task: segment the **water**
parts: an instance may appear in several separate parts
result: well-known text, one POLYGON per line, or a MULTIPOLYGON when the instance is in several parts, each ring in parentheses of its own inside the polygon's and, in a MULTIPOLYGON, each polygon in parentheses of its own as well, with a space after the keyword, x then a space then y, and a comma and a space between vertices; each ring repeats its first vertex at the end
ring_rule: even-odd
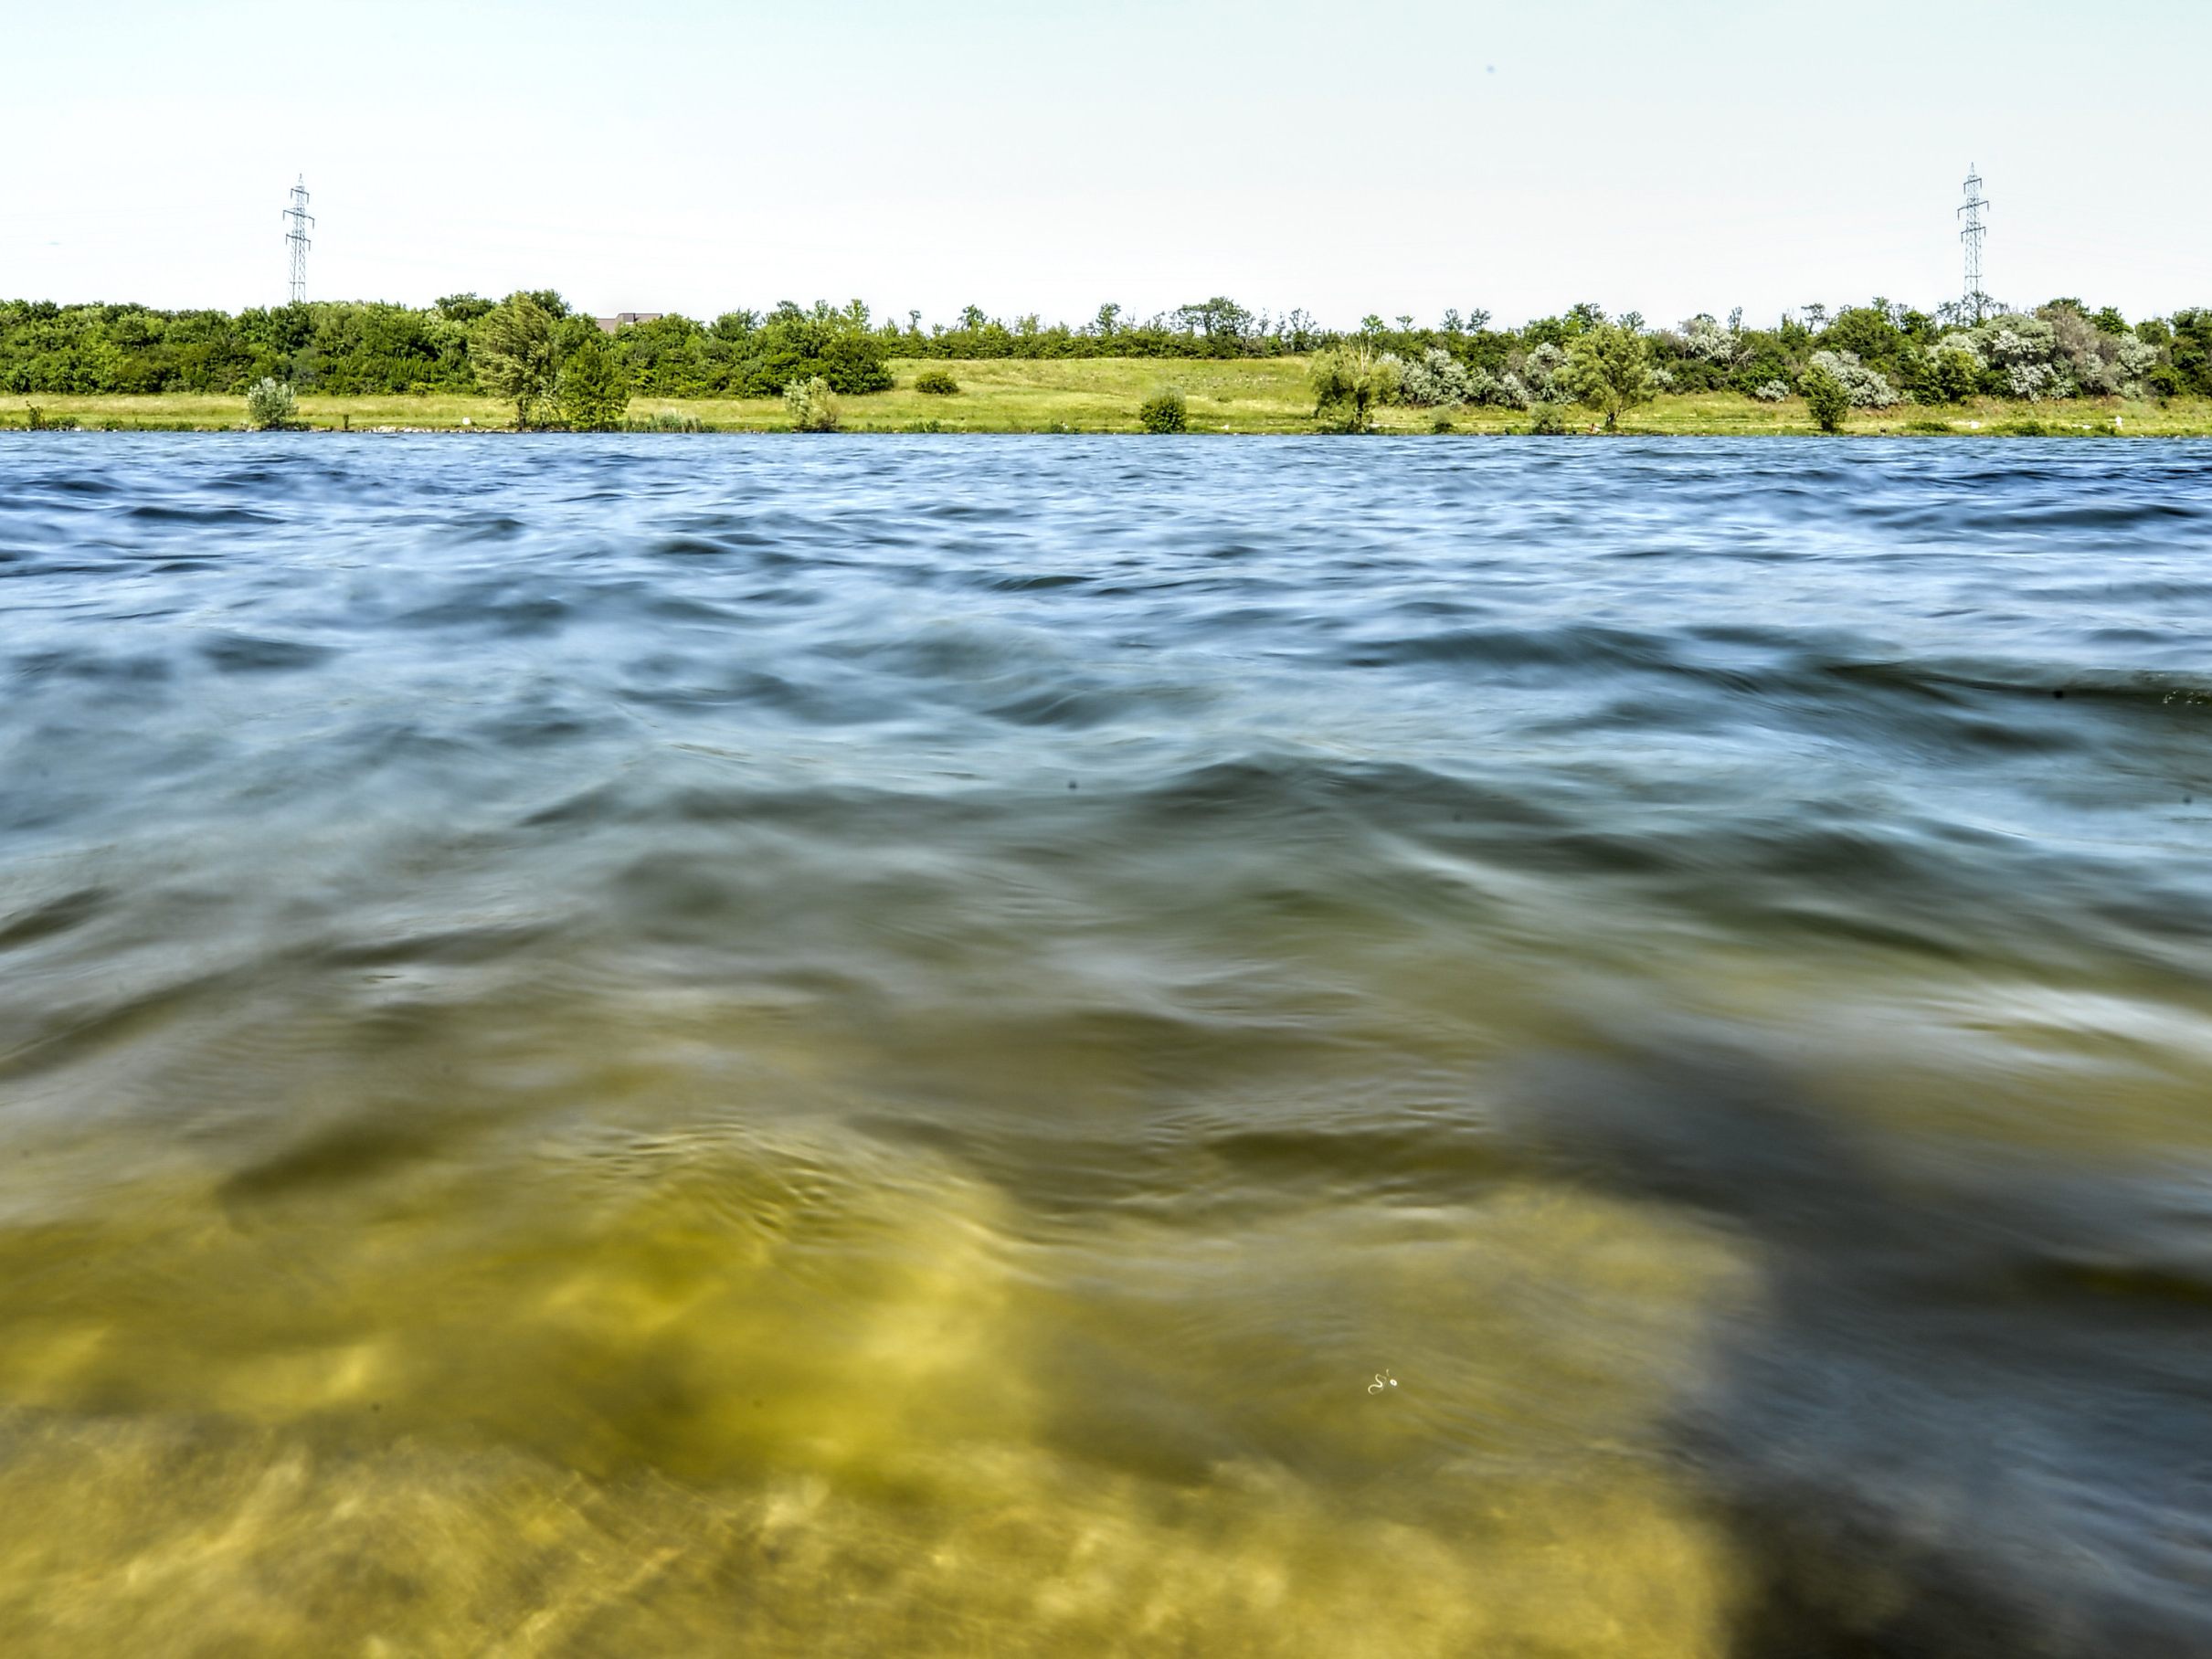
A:
POLYGON ((2015 1654, 2212 1652, 2212 452, 2186 444, 195 439, 0 438, 0 1626, 9 1654, 2015 1654))

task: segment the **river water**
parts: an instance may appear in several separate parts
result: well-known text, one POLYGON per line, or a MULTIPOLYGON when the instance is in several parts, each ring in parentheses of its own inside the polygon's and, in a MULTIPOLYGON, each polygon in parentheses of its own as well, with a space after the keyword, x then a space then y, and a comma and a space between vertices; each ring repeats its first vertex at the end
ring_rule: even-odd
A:
POLYGON ((0 1644, 10 1654, 2051 1654, 2212 1652, 2212 448, 2146 442, 192 438, 0 436, 0 1644))

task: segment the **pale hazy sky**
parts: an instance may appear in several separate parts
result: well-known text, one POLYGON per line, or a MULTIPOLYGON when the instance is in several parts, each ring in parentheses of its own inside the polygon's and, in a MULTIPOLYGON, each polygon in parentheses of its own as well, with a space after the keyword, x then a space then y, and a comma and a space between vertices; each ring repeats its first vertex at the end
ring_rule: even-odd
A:
POLYGON ((820 297, 947 321, 964 303, 1080 322, 1108 299, 1141 314, 1219 292, 1276 312, 1301 305, 1328 322, 1480 306, 1512 322, 1587 298, 1659 321, 1742 304, 1752 318, 1879 293, 1929 306, 1960 287, 1954 211, 1968 163, 1979 163, 1990 199, 1986 287, 2016 304, 2070 292, 2135 314, 2212 302, 2210 0, 1805 5, 1685 4, 1045 4, 806 0, 801 4, 276 5, 0 0, 7 157, 0 165, 0 295, 234 308, 283 298, 285 190, 304 172, 317 216, 310 296, 429 301, 446 291, 554 286, 584 309, 718 311, 820 297))

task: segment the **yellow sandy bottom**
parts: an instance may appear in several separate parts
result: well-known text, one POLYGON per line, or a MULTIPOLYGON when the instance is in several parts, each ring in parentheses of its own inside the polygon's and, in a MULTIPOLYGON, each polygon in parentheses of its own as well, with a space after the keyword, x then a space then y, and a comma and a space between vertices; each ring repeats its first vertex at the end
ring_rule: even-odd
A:
POLYGON ((1746 1284, 1709 1237, 1622 1204, 1517 1186, 1459 1207, 1274 1205, 1213 1231, 1117 1216, 1018 1237, 991 1189, 947 1163, 849 1134, 724 1127, 583 1141, 543 1157, 534 1178, 471 1203, 465 1168, 289 1195, 164 1180, 106 1200, 101 1221, 9 1234, 14 1341, 1 1359, 0 1620, 11 1654, 1649 1654, 1716 1653, 1729 1594, 1725 1559, 1651 1452, 1655 1426, 1697 1364, 1699 1322, 1746 1284), (1402 1386, 1367 1391, 1386 1366, 1402 1386))

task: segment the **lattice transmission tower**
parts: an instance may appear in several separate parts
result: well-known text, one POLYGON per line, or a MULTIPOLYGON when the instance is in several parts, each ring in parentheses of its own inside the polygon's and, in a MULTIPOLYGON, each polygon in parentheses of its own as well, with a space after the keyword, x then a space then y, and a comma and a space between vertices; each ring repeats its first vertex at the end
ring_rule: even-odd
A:
POLYGON ((1976 324, 1982 321, 1986 298, 1983 280, 1982 248, 1984 231, 1982 212, 1990 205, 1982 194, 1983 181, 1976 167, 1972 163, 1964 185, 1965 202, 1957 213, 1963 222, 1959 232, 1963 249, 1963 310, 1970 311, 1976 324))
POLYGON ((289 252, 289 300, 295 304, 303 301, 305 294, 307 252, 312 246, 306 228, 316 221, 306 212, 310 195, 301 174, 290 193, 290 203, 283 214, 289 227, 286 238, 289 252))

